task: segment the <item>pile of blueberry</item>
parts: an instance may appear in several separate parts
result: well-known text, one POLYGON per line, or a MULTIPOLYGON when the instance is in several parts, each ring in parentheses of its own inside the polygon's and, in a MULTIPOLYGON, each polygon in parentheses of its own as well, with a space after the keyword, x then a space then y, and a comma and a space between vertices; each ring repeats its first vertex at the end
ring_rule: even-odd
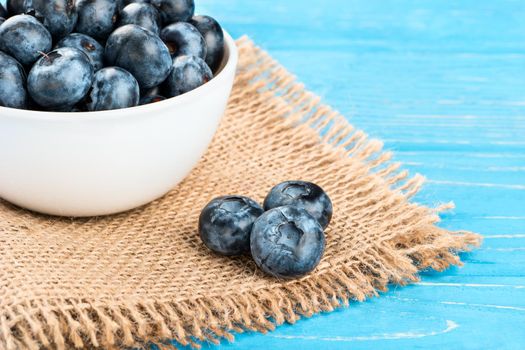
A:
POLYGON ((333 210, 331 200, 322 188, 313 183, 301 181, 288 181, 275 186, 267 196, 262 207, 254 200, 241 196, 226 196, 213 199, 202 211, 199 221, 199 231, 201 239, 208 248, 217 253, 228 256, 241 255, 251 252, 252 257, 261 270, 275 277, 287 279, 297 278, 309 274, 319 263, 325 250, 325 240, 324 229, 329 225, 333 210))
POLYGON ((208 16, 194 16, 195 0, 7 0, 7 10, 0 3, 0 106, 22 109, 71 112, 80 111, 94 111, 118 109, 156 102, 182 94, 194 89, 212 79, 223 58, 224 50, 224 39, 222 29, 216 20, 208 16))

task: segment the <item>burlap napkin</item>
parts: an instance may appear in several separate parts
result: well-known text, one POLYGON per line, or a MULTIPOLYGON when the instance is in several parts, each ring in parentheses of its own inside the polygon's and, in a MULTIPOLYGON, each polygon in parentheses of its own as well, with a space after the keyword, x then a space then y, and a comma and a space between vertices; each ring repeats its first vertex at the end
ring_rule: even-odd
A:
POLYGON ((0 349, 145 347, 152 343, 167 345, 172 339, 184 345, 233 337, 231 333, 249 330, 264 332, 278 325, 375 295, 390 283, 403 284, 417 280, 417 270, 429 268, 442 270, 452 264, 461 264, 456 253, 478 244, 478 236, 464 232, 451 232, 435 227, 440 209, 431 209, 408 202, 424 182, 421 176, 409 177, 406 171, 399 171, 399 164, 389 162, 390 154, 381 152, 381 142, 371 140, 298 84, 290 74, 246 38, 238 42, 240 49, 240 67, 226 115, 208 152, 189 177, 162 199, 134 211, 110 217, 77 220, 43 216, 0 202, 0 349), (244 194, 261 201, 273 185, 287 179, 311 180, 325 188, 334 202, 334 219, 327 231, 327 249, 322 262, 313 274, 301 280, 286 282, 264 276, 248 257, 231 259, 212 254, 202 245, 197 232, 197 221, 200 210, 213 197, 226 194, 244 194))

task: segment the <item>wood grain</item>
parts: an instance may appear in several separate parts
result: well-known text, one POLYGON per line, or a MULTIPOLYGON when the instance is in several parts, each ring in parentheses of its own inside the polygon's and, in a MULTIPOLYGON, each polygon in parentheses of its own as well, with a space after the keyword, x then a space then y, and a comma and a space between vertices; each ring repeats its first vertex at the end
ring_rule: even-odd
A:
POLYGON ((383 140, 385 144, 410 171, 423 173, 429 182, 415 200, 430 206, 453 200, 458 208, 443 216, 442 227, 479 231, 487 237, 481 250, 463 256, 466 266, 439 274, 430 271, 423 274, 421 283, 405 288, 396 288, 376 299, 280 328, 268 335, 240 334, 234 344, 223 343, 219 348, 230 349, 296 348, 301 349, 366 349, 433 348, 478 349, 485 348, 520 349, 525 346, 525 198, 525 16, 525 2, 517 0, 486 1, 396 0, 328 0, 324 1, 198 0, 197 11, 216 16, 235 37, 246 33, 293 72, 311 89, 349 118, 354 125, 383 140))

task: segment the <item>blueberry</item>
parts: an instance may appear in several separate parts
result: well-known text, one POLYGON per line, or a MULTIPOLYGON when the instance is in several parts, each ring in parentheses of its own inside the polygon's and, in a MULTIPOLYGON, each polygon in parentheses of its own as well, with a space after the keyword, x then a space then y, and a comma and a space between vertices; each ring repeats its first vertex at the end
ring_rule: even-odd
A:
POLYGON ((22 109, 26 109, 28 102, 25 86, 26 82, 26 74, 21 64, 12 57, 0 51, 0 106, 22 109))
POLYGON ((141 98, 139 104, 142 105, 158 102, 165 100, 166 100, 166 98, 163 94, 162 88, 161 86, 157 86, 152 88, 144 90, 141 91, 141 98))
POLYGON ((224 54, 224 36, 223 31, 219 23, 213 18, 209 16, 195 16, 188 22, 196 27, 204 38, 206 42, 207 49, 206 62, 213 72, 216 72, 222 61, 224 54))
POLYGON ((150 96, 145 96, 141 98, 139 103, 140 105, 144 105, 159 102, 165 100, 166 100, 166 98, 160 95, 152 95, 150 96))
POLYGON ((3 18, 7 18, 8 16, 8 14, 4 6, 0 2, 0 17, 3 18))
POLYGON ((2 17, 0 17, 0 25, 3 24, 6 20, 6 18, 2 17))
POLYGON ((141 91, 141 95, 142 97, 151 96, 162 95, 162 88, 160 85, 148 89, 144 89, 141 91))
POLYGON ((172 61, 168 48, 157 35, 137 25, 130 24, 119 28, 112 33, 108 39, 105 50, 105 58, 107 64, 121 67, 127 70, 134 75, 142 89, 148 89, 157 86, 167 78, 170 73, 172 61))
POLYGON ((0 27, 0 49, 6 53, 11 55, 23 65, 28 66, 32 64, 44 53, 50 51, 52 43, 52 39, 50 34, 47 30, 38 20, 31 16, 27 15, 15 15, 4 22, 0 27))
POLYGON ((165 82, 165 92, 168 98, 180 95, 190 91, 202 85, 212 79, 213 75, 210 69, 202 59, 194 56, 179 56, 174 59, 172 70, 165 82))
POLYGON ((78 112, 80 111, 77 107, 76 105, 66 105, 64 106, 48 108, 43 108, 44 111, 65 112, 67 113, 72 112, 78 112))
POLYGON ((95 71, 97 71, 103 68, 103 64, 104 48, 94 39, 84 34, 76 33, 71 33, 56 44, 55 48, 70 47, 78 49, 84 52, 90 59, 95 71))
POLYGON ((303 276, 315 269, 322 257, 325 247, 325 236, 321 227, 315 218, 303 209, 290 206, 283 206, 266 212, 254 223, 250 240, 252 257, 258 266, 265 272, 275 277, 289 279, 303 276))
POLYGON ((150 0, 151 4, 157 8, 161 14, 161 18, 164 25, 166 25, 180 21, 185 22, 189 20, 194 14, 195 8, 194 0, 150 0))
POLYGON ((119 12, 120 12, 128 5, 132 3, 150 4, 150 0, 117 0, 117 7, 119 12))
POLYGON ((6 3, 7 10, 8 16, 12 16, 25 13, 26 8, 25 4, 27 0, 7 0, 6 3))
POLYGON ((86 105, 85 100, 83 100, 81 101, 75 105, 71 106, 69 112, 77 112, 75 113, 84 112, 88 112, 87 106, 86 105))
POLYGON ((57 41, 72 32, 77 22, 77 12, 75 4, 75 0, 26 0, 26 13, 31 14, 41 21, 51 34, 54 40, 57 41))
POLYGON ((95 74, 92 85, 92 88, 88 96, 87 108, 91 111, 111 110, 136 106, 139 102, 140 95, 138 83, 131 73, 119 67, 108 67, 100 70, 95 74))
POLYGON ((121 16, 119 26, 122 26, 128 24, 135 24, 140 26, 153 32, 158 35, 160 31, 161 22, 160 21, 160 15, 156 8, 149 4, 145 3, 131 3, 124 8, 121 12, 121 16))
POLYGON ((78 0, 77 4, 78 14, 78 22, 76 27, 76 31, 90 36, 96 39, 104 42, 114 29, 117 21, 117 5, 115 0, 78 0))
POLYGON ((205 245, 211 250, 223 255, 240 255, 250 251, 250 235, 253 224, 258 217, 264 212, 261 206, 256 202, 250 198, 239 196, 223 196, 215 199, 208 203, 202 211, 199 220, 199 230, 200 236, 205 245))
POLYGON ((207 50, 204 38, 196 28, 190 24, 185 22, 179 22, 167 26, 162 31, 160 36, 170 51, 172 57, 182 56, 180 55, 196 56, 205 59, 207 50))
POLYGON ((35 63, 28 76, 28 90, 30 95, 37 103, 43 107, 51 109, 74 105, 85 97, 91 86, 94 73, 93 67, 87 55, 78 49, 66 47, 57 49, 53 51, 41 58, 35 63))
POLYGON ((289 205, 304 209, 316 219, 324 229, 328 226, 332 218, 333 208, 331 200, 322 188, 315 184, 309 182, 299 181, 289 181, 279 184, 271 189, 264 202, 264 207, 266 211, 277 207, 289 205))

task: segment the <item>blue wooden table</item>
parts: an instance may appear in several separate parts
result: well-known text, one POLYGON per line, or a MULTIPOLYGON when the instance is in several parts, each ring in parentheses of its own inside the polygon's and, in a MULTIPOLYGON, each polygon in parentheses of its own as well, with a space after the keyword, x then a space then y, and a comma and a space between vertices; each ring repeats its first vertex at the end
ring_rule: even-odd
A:
POLYGON ((334 312, 280 327, 269 335, 241 334, 233 344, 224 343, 219 349, 267 349, 271 348, 310 349, 401 349, 405 348, 502 349, 525 349, 525 0, 419 0, 293 0, 279 1, 257 0, 197 0, 199 12, 214 15, 236 37, 246 33, 275 57, 311 89, 348 117, 351 123, 383 141, 411 171, 423 173, 428 179, 428 184, 415 200, 430 206, 453 200, 458 208, 443 217, 442 227, 478 231, 486 237, 483 248, 463 256, 465 267, 451 269, 443 273, 423 273, 421 283, 404 288, 395 288, 378 298, 334 312))

